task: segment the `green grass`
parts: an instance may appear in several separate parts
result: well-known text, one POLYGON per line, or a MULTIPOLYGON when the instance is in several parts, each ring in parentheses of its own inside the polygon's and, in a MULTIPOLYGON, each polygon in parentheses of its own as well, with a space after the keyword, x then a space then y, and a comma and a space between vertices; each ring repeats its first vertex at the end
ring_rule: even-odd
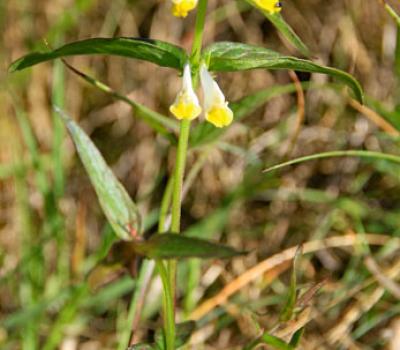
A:
MULTIPOLYGON (((77 58, 67 60, 84 81, 59 61, 43 65, 39 75, 32 71, 8 75, 1 86, 0 154, 0 348, 13 350, 58 349, 68 337, 80 343, 91 342, 96 349, 127 349, 134 324, 134 341, 148 341, 162 325, 162 290, 152 262, 135 259, 136 265, 110 270, 118 253, 111 248, 115 238, 99 207, 97 199, 54 106, 64 109, 87 131, 139 207, 146 236, 168 228, 171 191, 162 199, 163 190, 174 185, 166 176, 172 172, 178 125, 168 114, 168 107, 175 95, 179 78, 175 72, 119 58, 77 58), (97 269, 108 271, 95 289, 90 282, 97 269), (80 249, 84 251, 75 272, 72 261, 74 252, 80 249), (41 132, 45 125, 51 125, 47 140, 41 132)), ((188 319, 197 307, 219 293, 229 282, 265 259, 295 245, 332 236, 374 233, 396 238, 400 236, 398 221, 400 210, 399 141, 347 105, 348 94, 340 85, 301 75, 306 101, 305 120, 289 160, 285 154, 297 119, 296 87, 285 72, 260 72, 217 74, 235 112, 235 123, 227 129, 217 129, 200 121, 193 121, 183 199, 182 232, 188 236, 218 241, 251 253, 231 261, 194 259, 178 264, 177 295, 176 303, 180 322, 188 319)), ((306 349, 308 341, 324 341, 324 346, 346 348, 345 341, 355 342, 360 348, 380 349, 391 341, 381 335, 391 329, 400 312, 397 298, 363 262, 369 255, 397 286, 400 276, 394 269, 399 263, 397 240, 390 240, 380 247, 361 244, 351 249, 332 249, 297 257, 294 272, 289 267, 270 282, 265 274, 196 321, 198 333, 209 348, 251 348, 261 341, 277 349, 290 349, 297 341, 306 349), (326 282, 309 298, 314 312, 304 326, 304 333, 279 334, 306 309, 298 300, 322 281, 326 282), (335 325, 342 324, 349 308, 358 314, 335 344, 329 343, 335 325), (370 302, 370 306, 362 310, 359 300, 370 302)), ((400 131, 398 91, 399 44, 382 55, 381 48, 392 38, 380 27, 382 15, 390 29, 397 28, 397 9, 370 1, 360 8, 341 0, 334 5, 319 0, 313 8, 300 1, 284 2, 283 17, 314 55, 322 57, 329 66, 341 68, 354 74, 365 90, 367 105, 400 131), (325 20, 329 13, 339 21, 351 21, 335 39, 319 35, 334 31, 332 20, 325 20), (353 38, 366 55, 353 55, 345 38, 353 38)), ((45 1, 35 7, 27 0, 0 7, 4 40, 2 54, 8 63, 34 48, 43 48, 45 38, 51 47, 94 36, 153 36, 186 46, 193 36, 193 19, 178 21, 165 13, 169 4, 152 1, 79 1, 67 7, 45 1)), ((206 41, 213 42, 213 20, 217 39, 246 42, 295 55, 266 18, 242 2, 237 5, 219 3, 207 20, 206 41)))

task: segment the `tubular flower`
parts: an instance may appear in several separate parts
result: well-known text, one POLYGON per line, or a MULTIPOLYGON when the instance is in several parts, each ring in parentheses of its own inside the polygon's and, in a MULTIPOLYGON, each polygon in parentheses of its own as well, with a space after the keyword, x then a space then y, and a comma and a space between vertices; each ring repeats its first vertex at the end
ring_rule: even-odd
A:
POLYGON ((172 0, 173 6, 172 10, 172 14, 177 17, 185 17, 187 16, 189 11, 193 10, 197 5, 198 0, 172 0))
POLYGON ((187 119, 191 120, 197 117, 201 112, 201 108, 197 97, 193 89, 191 74, 191 72, 189 64, 186 64, 184 68, 182 88, 178 94, 174 102, 170 107, 170 112, 179 120, 183 119, 187 119))
POLYGON ((228 107, 228 103, 226 102, 225 97, 220 88, 216 82, 212 77, 208 71, 204 64, 200 67, 200 78, 204 96, 205 117, 207 121, 211 123, 215 126, 219 128, 230 125, 233 119, 233 114, 232 110, 228 107))
POLYGON ((277 13, 281 11, 282 7, 282 3, 281 1, 273 0, 254 0, 257 5, 261 8, 265 10, 271 14, 277 13))

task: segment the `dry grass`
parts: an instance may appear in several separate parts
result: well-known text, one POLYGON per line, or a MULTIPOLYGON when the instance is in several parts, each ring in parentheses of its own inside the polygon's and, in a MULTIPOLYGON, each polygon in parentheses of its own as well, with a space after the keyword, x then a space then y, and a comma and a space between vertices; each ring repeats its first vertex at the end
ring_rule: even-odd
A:
MULTIPOLYGON (((286 338, 305 325, 305 332, 298 349, 399 349, 399 251, 400 180, 398 165, 357 159, 329 159, 297 165, 278 172, 263 174, 262 169, 286 159, 330 150, 361 149, 399 154, 399 49, 396 45, 397 26, 378 0, 285 0, 283 15, 312 50, 315 60, 354 74, 364 87, 368 101, 364 107, 348 97, 350 93, 329 83, 327 76, 289 73, 285 71, 252 71, 218 76, 231 102, 266 87, 309 81, 325 87, 306 89, 297 84, 297 92, 277 95, 242 121, 232 126, 216 143, 191 151, 183 214, 183 228, 190 234, 216 239, 251 253, 236 260, 183 263, 180 272, 178 306, 181 321, 191 314, 199 323, 191 342, 194 349, 240 349, 263 331, 286 338), (298 294, 306 299, 288 322, 279 321, 290 286, 290 261, 298 244, 304 244, 304 255, 297 266, 298 294), (267 263, 276 258, 280 264, 267 263)), ((11 61, 34 48, 43 47, 44 37, 53 45, 96 36, 143 36, 164 40, 189 48, 193 37, 194 16, 182 22, 170 16, 168 1, 39 0, 31 1, 7 1, 0 4, 2 22, 0 120, 0 349, 116 349, 135 285, 125 271, 114 270, 103 277, 107 282, 92 292, 86 290, 89 273, 108 231, 93 191, 68 137, 57 134, 51 105, 60 98, 68 112, 87 130, 131 195, 137 200, 150 232, 155 230, 154 214, 174 158, 174 150, 148 126, 133 115, 129 106, 90 86, 64 68, 65 81, 53 81, 60 76, 49 62, 13 76, 4 73, 11 61), (60 151, 60 165, 53 161, 60 151)), ((180 84, 175 72, 151 64, 114 57, 85 56, 67 59, 68 63, 135 100, 166 115, 180 84)), ((255 10, 241 10, 229 0, 211 0, 205 38, 206 44, 219 40, 243 41, 294 55, 299 54, 280 37, 272 25, 255 10)), ((154 279, 144 295, 143 313, 133 337, 145 341, 160 324, 160 280, 154 279)), ((398 2, 389 0, 395 10, 400 10, 398 2)))

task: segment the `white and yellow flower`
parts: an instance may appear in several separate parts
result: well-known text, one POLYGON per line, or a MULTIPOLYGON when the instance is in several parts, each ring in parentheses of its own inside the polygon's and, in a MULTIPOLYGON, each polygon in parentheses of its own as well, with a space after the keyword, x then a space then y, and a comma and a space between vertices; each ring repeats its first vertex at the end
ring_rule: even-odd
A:
POLYGON ((282 3, 281 1, 273 0, 254 0, 255 3, 261 8, 265 10, 271 14, 277 13, 281 11, 282 7, 282 3))
POLYGON ((192 82, 190 65, 186 64, 184 67, 183 76, 182 87, 176 98, 174 102, 170 107, 170 111, 176 118, 180 120, 185 119, 191 120, 195 118, 201 114, 201 109, 198 98, 194 91, 192 82))
POLYGON ((185 17, 187 16, 189 11, 193 10, 197 5, 198 0, 172 0, 172 6, 173 4, 172 10, 172 14, 177 17, 185 17))
POLYGON ((208 71, 204 64, 202 64, 200 70, 200 78, 204 97, 204 101, 205 119, 211 123, 215 126, 220 128, 229 125, 233 120, 233 114, 232 110, 228 107, 228 103, 226 102, 225 97, 220 88, 216 82, 212 77, 208 71))

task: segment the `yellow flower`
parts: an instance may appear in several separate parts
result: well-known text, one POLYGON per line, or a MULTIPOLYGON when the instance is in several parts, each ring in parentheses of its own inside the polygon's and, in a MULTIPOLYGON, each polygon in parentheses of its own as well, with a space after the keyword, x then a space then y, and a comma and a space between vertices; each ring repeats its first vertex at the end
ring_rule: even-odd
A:
POLYGON ((182 86, 182 88, 178 94, 174 102, 170 107, 170 112, 179 120, 183 119, 187 119, 191 120, 197 117, 201 112, 201 108, 197 97, 193 89, 191 74, 191 72, 189 64, 186 64, 184 68, 182 86))
POLYGON ((233 119, 233 114, 232 110, 228 107, 228 103, 225 101, 225 97, 220 88, 216 82, 212 77, 208 71, 204 64, 202 64, 200 70, 200 78, 204 96, 204 100, 205 116, 206 120, 213 124, 215 126, 219 128, 230 125, 233 119))
POLYGON ((198 0, 172 0, 173 7, 172 10, 173 15, 177 17, 185 17, 187 16, 189 11, 193 10, 197 5, 198 0))
POLYGON ((282 7, 282 3, 281 1, 273 0, 254 0, 257 5, 261 8, 265 10, 271 14, 277 13, 281 11, 282 7))

